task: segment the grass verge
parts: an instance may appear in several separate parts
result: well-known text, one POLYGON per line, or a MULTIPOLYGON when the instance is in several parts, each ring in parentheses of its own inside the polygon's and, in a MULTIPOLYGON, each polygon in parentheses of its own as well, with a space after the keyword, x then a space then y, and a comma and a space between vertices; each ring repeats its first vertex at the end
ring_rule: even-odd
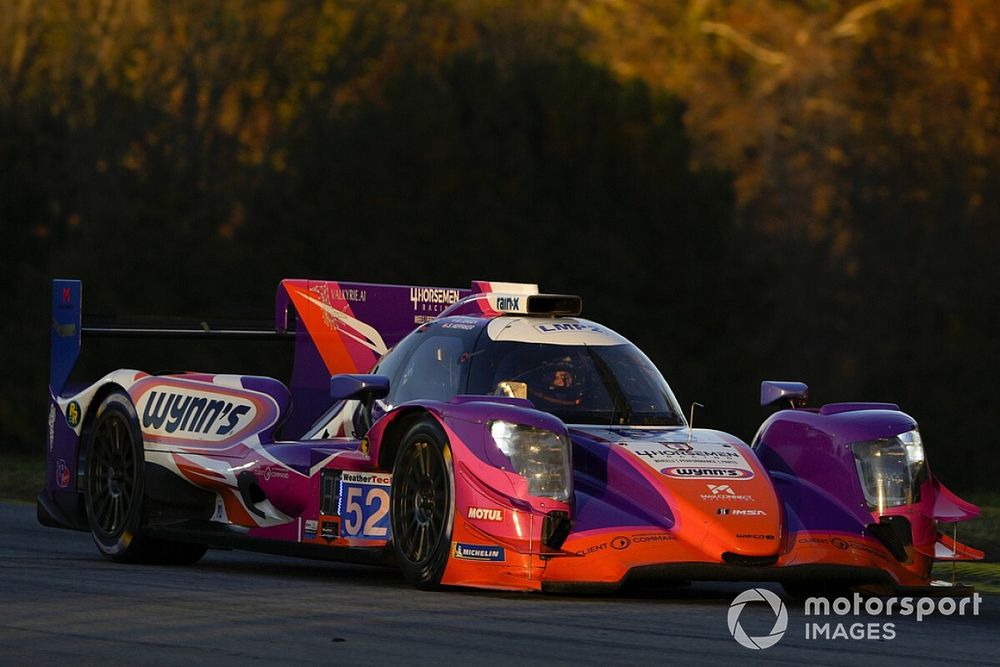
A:
POLYGON ((44 457, 5 453, 0 456, 0 500, 34 501, 43 487, 45 466, 44 457))
MULTIPOLYGON (((954 564, 954 581, 960 584, 974 585, 977 592, 987 594, 1000 595, 1000 563, 976 562, 962 562, 954 564)), ((933 578, 941 580, 951 582, 953 578, 952 563, 936 563, 933 569, 933 578)))
MULTIPOLYGON (((1000 494, 993 492, 958 494, 981 508, 980 516, 972 520, 957 523, 957 539, 961 542, 977 549, 984 551, 986 561, 1000 563, 1000 494)), ((940 531, 952 537, 953 524, 941 524, 940 531)))

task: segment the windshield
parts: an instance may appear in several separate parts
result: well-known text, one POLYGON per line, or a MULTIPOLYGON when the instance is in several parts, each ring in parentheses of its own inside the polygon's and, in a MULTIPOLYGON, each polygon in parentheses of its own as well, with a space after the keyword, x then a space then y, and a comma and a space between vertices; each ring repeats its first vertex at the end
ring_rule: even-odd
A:
POLYGON ((472 357, 468 388, 468 393, 516 396, 529 399, 537 408, 551 413, 570 424, 634 425, 684 425, 684 419, 675 398, 663 377, 644 354, 631 344, 607 346, 561 345, 506 341, 493 341, 472 357))

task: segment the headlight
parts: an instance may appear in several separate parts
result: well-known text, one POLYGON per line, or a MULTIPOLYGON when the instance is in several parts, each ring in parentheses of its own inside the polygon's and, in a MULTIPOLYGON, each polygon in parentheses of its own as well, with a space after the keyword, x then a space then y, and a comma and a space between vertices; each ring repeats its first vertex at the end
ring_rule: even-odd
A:
POLYGON ((887 508, 910 504, 919 501, 919 487, 923 479, 925 469, 922 442, 919 432, 914 430, 889 439, 859 442, 851 445, 865 498, 870 508, 882 512, 887 508))
POLYGON ((566 502, 571 496, 571 476, 569 456, 569 443, 566 436, 551 431, 497 420, 490 425, 490 432, 499 449, 509 458, 513 468, 528 481, 528 492, 532 495, 552 498, 566 502))

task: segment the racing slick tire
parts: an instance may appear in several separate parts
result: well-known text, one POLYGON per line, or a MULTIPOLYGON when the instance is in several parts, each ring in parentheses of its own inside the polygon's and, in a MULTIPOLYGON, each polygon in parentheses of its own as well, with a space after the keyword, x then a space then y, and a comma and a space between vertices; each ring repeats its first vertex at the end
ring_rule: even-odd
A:
POLYGON ((135 409, 129 397, 121 391, 115 391, 106 396, 98 406, 86 445, 86 477, 84 501, 89 528, 96 545, 104 557, 114 562, 140 562, 177 565, 190 564, 200 559, 207 549, 206 545, 168 542, 151 539, 142 535, 144 503, 144 461, 143 442, 135 409))
POLYGON ((413 425, 403 438, 397 452, 393 468, 391 517, 392 541, 396 560, 407 580, 418 589, 429 590, 438 588, 450 556, 451 539, 454 520, 454 476, 451 451, 448 441, 439 424, 433 418, 424 418, 413 425))

